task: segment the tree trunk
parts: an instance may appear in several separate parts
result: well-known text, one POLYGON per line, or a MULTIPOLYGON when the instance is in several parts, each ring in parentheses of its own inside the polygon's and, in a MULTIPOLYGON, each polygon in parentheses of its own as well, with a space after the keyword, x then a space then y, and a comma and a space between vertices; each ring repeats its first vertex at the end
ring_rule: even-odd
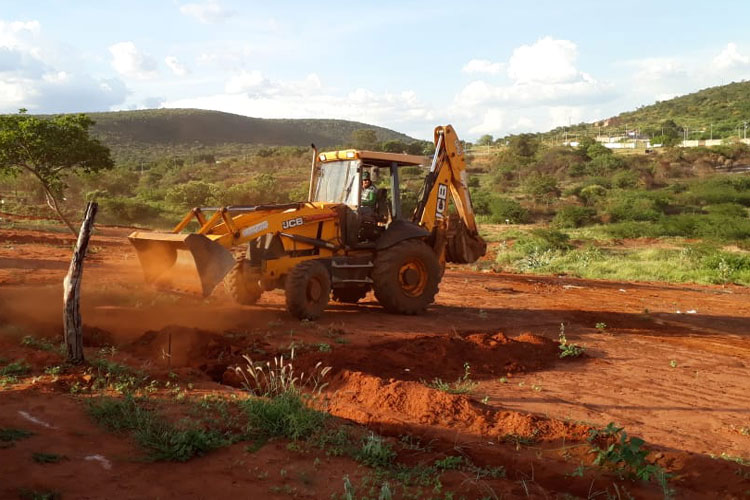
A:
POLYGON ((64 337, 67 349, 68 362, 75 364, 80 364, 84 362, 82 326, 79 304, 80 290, 84 261, 96 213, 99 205, 94 202, 89 202, 86 207, 84 218, 79 232, 76 246, 67 276, 64 281, 64 312, 63 316, 64 330, 64 337))
POLYGON ((44 184, 45 194, 47 201, 48 205, 55 211, 62 222, 66 225, 73 235, 77 234, 73 226, 63 213, 59 207, 56 198, 48 187, 44 184))

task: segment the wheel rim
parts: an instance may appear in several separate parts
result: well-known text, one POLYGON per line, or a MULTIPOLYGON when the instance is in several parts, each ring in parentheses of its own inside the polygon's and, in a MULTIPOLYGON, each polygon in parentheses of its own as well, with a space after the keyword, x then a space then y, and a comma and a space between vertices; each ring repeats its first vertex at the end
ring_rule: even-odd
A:
POLYGON ((423 294, 427 285, 428 277, 427 268, 425 264, 421 259, 413 258, 404 262, 399 269, 398 278, 402 291, 407 295, 413 297, 417 297, 423 294))

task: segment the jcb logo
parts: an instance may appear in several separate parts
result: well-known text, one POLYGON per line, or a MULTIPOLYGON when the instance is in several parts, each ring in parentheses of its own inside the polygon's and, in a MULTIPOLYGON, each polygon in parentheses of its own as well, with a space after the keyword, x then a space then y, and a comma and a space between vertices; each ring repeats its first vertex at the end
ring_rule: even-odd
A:
POLYGON ((303 220, 300 216, 296 218, 287 220, 282 222, 282 228, 284 229, 288 229, 299 226, 303 224, 303 220))
POLYGON ((447 193, 448 189, 446 184, 439 184, 437 195, 436 215, 435 215, 437 219, 443 219, 443 214, 446 208, 447 202, 447 193))

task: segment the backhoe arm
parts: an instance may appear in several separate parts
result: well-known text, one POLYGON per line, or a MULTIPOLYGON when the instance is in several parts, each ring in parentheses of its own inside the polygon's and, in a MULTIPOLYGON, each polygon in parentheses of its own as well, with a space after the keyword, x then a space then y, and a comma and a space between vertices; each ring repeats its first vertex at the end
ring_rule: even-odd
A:
POLYGON ((470 263, 475 261, 486 253, 486 244, 479 235, 469 190, 463 148, 452 125, 435 127, 434 137, 436 148, 431 167, 426 179, 422 195, 414 214, 414 220, 434 234, 434 247, 441 260, 462 263, 470 263), (448 203, 451 198, 455 206, 458 217, 448 215, 448 203))

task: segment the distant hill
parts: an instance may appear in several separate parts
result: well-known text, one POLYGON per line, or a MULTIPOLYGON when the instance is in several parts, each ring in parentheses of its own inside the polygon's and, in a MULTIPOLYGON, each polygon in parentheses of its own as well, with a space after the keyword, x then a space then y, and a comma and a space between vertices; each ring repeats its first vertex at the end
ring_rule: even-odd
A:
MULTIPOLYGON (((584 123, 565 128, 571 131, 587 129, 592 133, 600 130, 604 134, 626 127, 630 130, 638 129, 645 134, 653 136, 661 134, 662 124, 667 120, 672 120, 680 129, 688 127, 691 139, 708 139, 712 133, 714 139, 736 136, 738 125, 742 131, 743 121, 747 120, 750 129, 750 82, 744 81, 704 89, 693 93, 641 107, 633 111, 624 112, 614 117, 591 124, 584 123)), ((564 127, 560 127, 552 133, 560 133, 564 127)))
POLYGON ((88 113, 96 122, 92 133, 109 146, 115 148, 134 144, 160 146, 183 146, 192 145, 213 146, 223 144, 233 144, 279 146, 297 146, 308 147, 312 142, 321 148, 350 143, 353 131, 360 129, 371 129, 375 131, 379 142, 395 139, 410 143, 416 139, 389 129, 352 121, 329 119, 268 119, 254 118, 223 112, 192 109, 154 109, 148 110, 88 113))

